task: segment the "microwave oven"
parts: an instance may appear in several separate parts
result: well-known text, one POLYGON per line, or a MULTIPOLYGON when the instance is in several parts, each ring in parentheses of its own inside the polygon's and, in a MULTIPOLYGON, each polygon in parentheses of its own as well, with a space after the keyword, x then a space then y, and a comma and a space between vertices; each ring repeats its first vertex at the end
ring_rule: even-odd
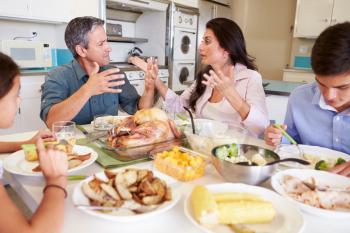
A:
POLYGON ((0 51, 6 54, 12 58, 21 68, 34 68, 51 67, 52 65, 51 46, 47 43, 36 41, 12 40, 1 40, 0 47, 0 51))

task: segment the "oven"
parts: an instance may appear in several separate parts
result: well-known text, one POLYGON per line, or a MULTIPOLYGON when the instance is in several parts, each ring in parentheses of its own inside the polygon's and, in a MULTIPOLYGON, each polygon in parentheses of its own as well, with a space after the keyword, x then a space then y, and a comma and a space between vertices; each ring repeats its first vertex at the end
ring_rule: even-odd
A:
MULTIPOLYGON (((121 67, 121 69, 125 74, 127 79, 129 80, 130 84, 134 86, 137 91, 138 95, 142 95, 144 91, 144 86, 145 82, 144 77, 145 79, 145 72, 140 70, 123 70, 121 67)), ((169 73, 167 68, 159 68, 158 75, 158 76, 163 82, 167 87, 168 85, 169 73)))
POLYGON ((175 28, 174 41, 174 60, 194 60, 196 55, 196 31, 194 30, 183 28, 175 28))

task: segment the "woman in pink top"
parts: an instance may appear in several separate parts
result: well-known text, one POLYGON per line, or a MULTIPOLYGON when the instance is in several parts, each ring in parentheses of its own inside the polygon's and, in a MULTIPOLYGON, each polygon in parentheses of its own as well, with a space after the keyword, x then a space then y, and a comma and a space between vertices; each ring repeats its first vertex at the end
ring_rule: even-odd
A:
POLYGON ((256 70, 254 60, 247 54, 243 35, 238 25, 231 20, 224 18, 216 18, 209 21, 206 25, 206 30, 199 49, 202 64, 204 68, 198 74, 195 82, 179 96, 165 86, 162 82, 156 75, 151 75, 157 73, 157 65, 149 61, 146 81, 146 85, 152 85, 151 77, 156 77, 154 83, 156 88, 164 99, 166 110, 170 112, 183 112, 183 107, 190 107, 195 113, 197 118, 207 118, 225 122, 233 126, 242 126, 248 129, 250 133, 257 135, 261 134, 269 123, 264 93, 261 76, 256 70))

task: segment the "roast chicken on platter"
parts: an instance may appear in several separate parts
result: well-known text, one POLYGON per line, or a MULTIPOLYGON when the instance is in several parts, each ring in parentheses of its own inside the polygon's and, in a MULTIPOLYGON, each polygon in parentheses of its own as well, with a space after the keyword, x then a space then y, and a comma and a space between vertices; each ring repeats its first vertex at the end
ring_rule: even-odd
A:
POLYGON ((181 136, 181 132, 176 127, 174 122, 168 118, 167 114, 163 110, 156 108, 151 108, 149 109, 143 109, 136 112, 135 115, 126 118, 116 127, 112 129, 108 132, 108 136, 107 141, 109 145, 114 148, 129 148, 137 146, 148 145, 148 148, 143 148, 143 150, 152 150, 152 144, 156 143, 170 140, 181 136))

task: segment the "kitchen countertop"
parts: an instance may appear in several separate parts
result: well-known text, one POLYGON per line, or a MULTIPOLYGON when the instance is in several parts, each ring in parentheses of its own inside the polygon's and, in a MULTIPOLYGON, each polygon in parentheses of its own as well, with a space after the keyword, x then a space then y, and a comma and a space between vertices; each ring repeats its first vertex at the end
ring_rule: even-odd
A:
POLYGON ((22 76, 36 76, 41 75, 39 76, 45 75, 53 69, 56 67, 50 67, 48 68, 32 69, 21 69, 20 72, 22 76))
POLYGON ((287 69, 283 69, 283 71, 294 72, 300 72, 309 73, 313 73, 313 70, 312 69, 304 68, 306 69, 298 68, 285 68, 287 69))
POLYGON ((302 85, 306 83, 298 82, 291 82, 287 81, 271 80, 263 79, 263 83, 265 94, 279 95, 284 96, 289 96, 292 91, 297 87, 302 85))

